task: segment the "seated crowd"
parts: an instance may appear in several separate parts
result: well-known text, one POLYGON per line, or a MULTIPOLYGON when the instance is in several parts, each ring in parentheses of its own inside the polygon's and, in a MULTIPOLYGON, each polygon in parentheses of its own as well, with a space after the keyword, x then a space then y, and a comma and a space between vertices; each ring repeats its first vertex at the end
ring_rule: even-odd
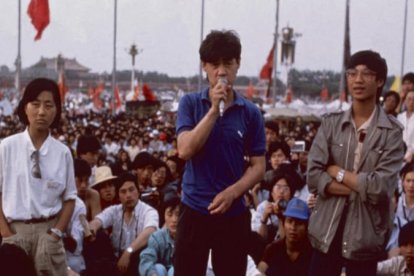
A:
MULTIPOLYGON (((173 125, 156 118, 145 121, 139 121, 124 115, 113 118, 91 113, 83 116, 67 116, 66 121, 54 134, 71 149, 73 154, 77 195, 74 212, 64 237, 67 261, 72 273, 83 275, 173 275, 174 242, 180 209, 180 182, 184 167, 184 161, 178 158, 175 145, 173 125), (84 121, 90 122, 86 127, 84 121)), ((313 123, 304 123, 299 116, 295 123, 267 121, 265 125, 267 149, 266 156, 266 173, 264 179, 245 194, 245 200, 251 211, 251 239, 247 240, 249 250, 248 275, 307 275, 311 256, 311 248, 307 234, 307 227, 311 212, 317 200, 307 189, 306 178, 307 154, 318 127, 313 123), (297 148, 297 140, 303 140, 302 148, 297 148)), ((395 192, 395 215, 394 226, 383 259, 378 264, 378 275, 414 275, 414 163, 407 163, 401 170, 398 188, 395 192), (398 270, 400 274, 393 274, 398 270)), ((18 249, 4 244, 0 249, 0 267, 6 267, 11 257, 19 259, 21 263, 29 262, 23 275, 35 275, 27 269, 31 264, 18 249)), ((7 126, 0 133, 0 139, 20 130, 12 117, 2 118, 7 126)), ((215 275, 209 265, 205 275, 215 275)))

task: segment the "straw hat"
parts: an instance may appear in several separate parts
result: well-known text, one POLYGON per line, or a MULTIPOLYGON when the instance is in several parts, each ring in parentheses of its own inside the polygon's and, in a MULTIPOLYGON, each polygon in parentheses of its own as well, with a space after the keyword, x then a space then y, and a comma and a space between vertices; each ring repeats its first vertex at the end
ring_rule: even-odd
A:
POLYGON ((95 172, 95 183, 94 183, 89 187, 92 188, 97 188, 98 185, 104 182, 118 178, 112 174, 112 171, 110 167, 108 166, 101 166, 97 168, 95 172))

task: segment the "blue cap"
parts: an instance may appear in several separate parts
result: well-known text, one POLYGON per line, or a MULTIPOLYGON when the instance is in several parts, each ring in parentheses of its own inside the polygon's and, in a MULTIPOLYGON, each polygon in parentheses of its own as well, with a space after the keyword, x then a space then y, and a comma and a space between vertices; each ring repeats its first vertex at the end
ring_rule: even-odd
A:
POLYGON ((284 213, 282 214, 286 217, 290 217, 308 221, 310 215, 310 211, 307 204, 304 201, 297 198, 292 198, 288 203, 287 207, 284 213))

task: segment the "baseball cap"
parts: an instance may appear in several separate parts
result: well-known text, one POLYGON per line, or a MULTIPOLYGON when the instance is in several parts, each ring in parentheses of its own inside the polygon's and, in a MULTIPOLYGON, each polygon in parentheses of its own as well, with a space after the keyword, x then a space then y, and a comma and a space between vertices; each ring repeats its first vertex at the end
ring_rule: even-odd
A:
POLYGON ((286 217, 290 217, 295 218, 302 220, 308 220, 310 215, 310 211, 307 204, 303 201, 297 198, 292 198, 288 203, 287 207, 284 213, 282 214, 286 217))

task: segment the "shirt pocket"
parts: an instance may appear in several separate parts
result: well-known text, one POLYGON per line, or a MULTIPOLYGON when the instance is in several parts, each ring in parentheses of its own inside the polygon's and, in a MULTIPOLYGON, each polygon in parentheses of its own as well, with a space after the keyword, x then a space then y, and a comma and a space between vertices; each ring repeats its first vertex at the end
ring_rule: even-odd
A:
POLYGON ((341 160, 345 154, 344 148, 345 148, 343 143, 329 143, 329 150, 330 156, 332 160, 329 161, 333 163, 334 164, 342 164, 341 160))
POLYGON ((43 183, 42 188, 43 186, 41 200, 43 206, 49 207, 53 207, 57 205, 62 199, 62 195, 64 188, 64 184, 61 182, 54 180, 44 180, 43 183))

